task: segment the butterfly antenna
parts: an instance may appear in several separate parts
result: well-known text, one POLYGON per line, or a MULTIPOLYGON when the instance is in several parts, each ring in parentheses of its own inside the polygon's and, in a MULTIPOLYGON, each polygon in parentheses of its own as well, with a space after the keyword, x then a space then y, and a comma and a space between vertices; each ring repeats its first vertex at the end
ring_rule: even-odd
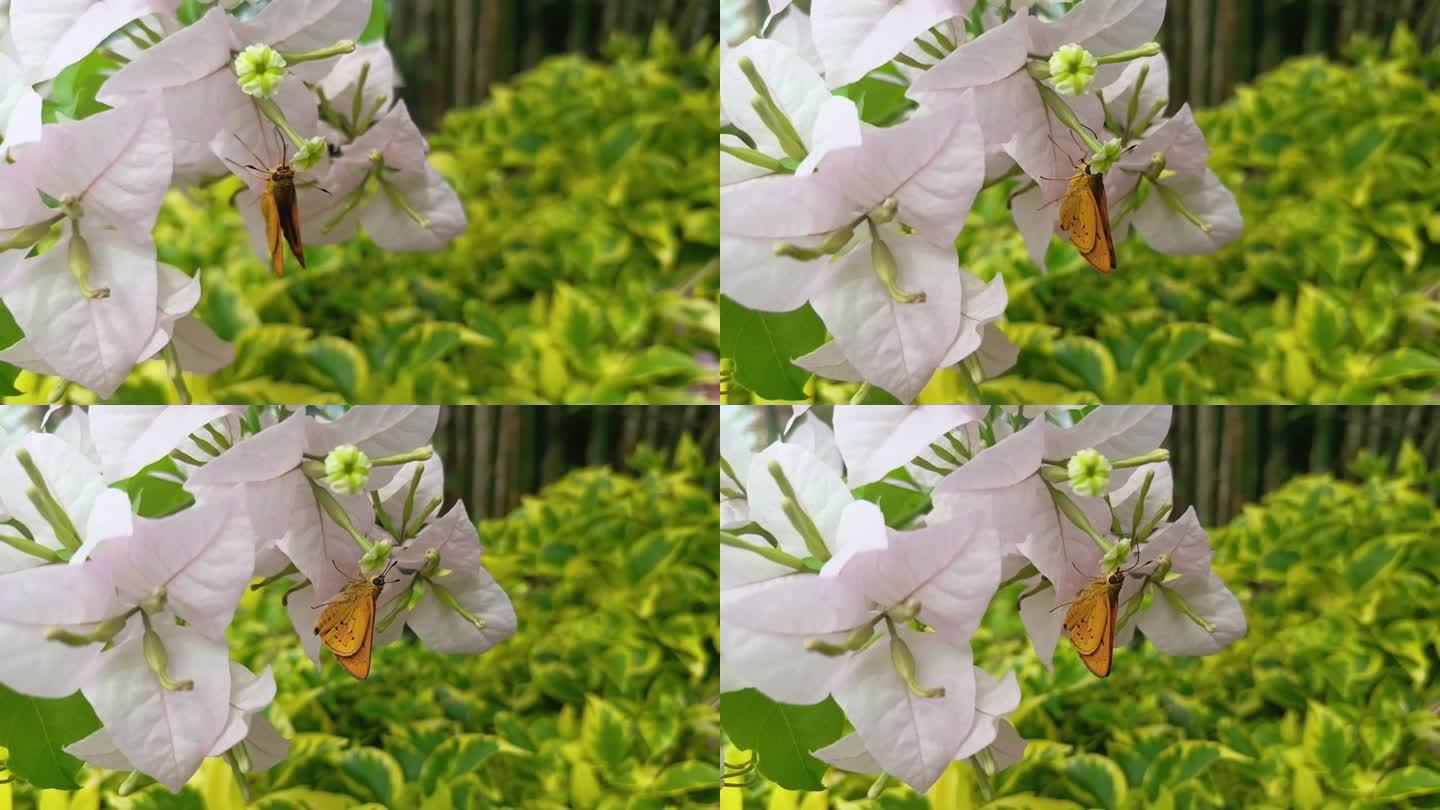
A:
POLYGON ((248 152, 255 158, 258 163, 264 164, 266 161, 262 158, 247 144, 240 137, 237 133, 232 133, 237 142, 239 142, 245 149, 248 152))
POLYGON ((1048 612, 1052 613, 1061 608, 1074 604, 1074 601, 1072 600, 1057 605, 1048 612))
POLYGON ((276 136, 281 148, 282 156, 281 165, 288 165, 289 161, 288 152, 288 145, 277 124, 274 128, 276 136))
POLYGON ((267 179, 270 175, 259 168, 249 164, 241 164, 227 157, 224 160, 235 166, 246 170, 250 172, 258 178, 263 179, 267 179))
MULTIPOLYGON (((1074 159, 1067 150, 1056 141, 1051 134, 1047 130, 1047 137, 1055 147, 1065 155, 1067 159, 1074 163, 1074 159)), ((1050 179, 1049 177, 1044 179, 1050 179)), ((1073 131, 1072 136, 1073 138, 1073 131)))

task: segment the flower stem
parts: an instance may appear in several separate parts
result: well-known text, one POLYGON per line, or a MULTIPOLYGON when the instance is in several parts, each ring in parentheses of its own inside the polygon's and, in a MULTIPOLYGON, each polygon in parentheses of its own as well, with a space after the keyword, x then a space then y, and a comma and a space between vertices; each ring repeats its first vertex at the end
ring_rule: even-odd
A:
POLYGON ((316 501, 330 518, 353 539, 362 552, 369 554, 373 549, 374 544, 358 532, 345 509, 327 488, 319 486, 314 480, 307 477, 316 501))
POLYGON ((770 561, 793 569, 800 572, 810 572, 811 570, 802 560, 781 550, 763 545, 749 543, 728 532, 720 532, 721 545, 747 550, 770 561))
POLYGON ((333 45, 324 48, 306 52, 294 53, 280 52, 287 65, 292 65, 307 62, 324 60, 354 52, 357 44, 352 40, 341 40, 333 45))
POLYGON ((1060 122, 1079 136, 1092 153, 1101 151, 1102 145, 1079 120, 1075 113, 1059 94, 1042 82, 1036 81, 1036 87, 1045 105, 1060 122))
POLYGON ((166 365, 167 373, 175 388, 178 399, 184 405, 192 404, 192 397, 185 382, 177 351, 172 340, 160 351, 166 365))
POLYGON ((24 538, 0 534, 0 543, 9 546, 18 551, 40 559, 48 563, 60 563, 65 562, 64 558, 51 549, 33 541, 24 538))
POLYGON ((27 489, 27 494, 37 510, 51 526, 59 542, 67 549, 72 552, 79 550, 82 544, 78 531, 63 507, 55 498, 28 450, 21 448, 15 455, 33 485, 27 489))
POLYGON ((254 102, 262 114, 279 128, 292 142, 298 148, 304 148, 306 140, 293 129, 284 113, 276 103, 271 98, 254 98, 254 102))

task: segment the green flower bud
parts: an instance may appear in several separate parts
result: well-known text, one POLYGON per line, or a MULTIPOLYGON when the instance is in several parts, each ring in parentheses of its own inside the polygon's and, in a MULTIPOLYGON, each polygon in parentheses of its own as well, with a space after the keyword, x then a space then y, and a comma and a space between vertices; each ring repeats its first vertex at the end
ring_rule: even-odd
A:
POLYGON ((1093 173, 1102 174, 1110 170, 1122 153, 1122 145, 1120 140, 1116 138, 1103 143, 1101 149, 1097 151, 1089 158, 1088 162, 1093 173))
POLYGON ((256 44, 248 47, 236 57, 233 67, 241 90, 251 96, 259 98, 270 98, 274 96, 285 77, 287 62, 277 51, 265 44, 256 44))
POLYGON ((326 483, 334 493, 344 495, 351 495, 361 492, 367 484, 372 464, 367 455, 354 445, 347 444, 337 447, 328 454, 325 461, 326 483))
POLYGON ((1094 497, 1104 494, 1109 483, 1112 464, 1103 454, 1093 449, 1086 449, 1078 452, 1069 460, 1067 467, 1070 485, 1077 494, 1094 497))
POLYGON ((1060 93, 1068 95, 1081 95, 1089 92, 1094 82, 1098 63, 1097 58, 1080 45, 1072 43, 1061 46, 1051 56, 1048 64, 1053 85, 1060 93))
POLYGON ((292 164, 295 169, 301 171, 307 171, 315 167, 328 152, 328 145, 323 137, 317 136, 307 140, 293 158, 292 164))

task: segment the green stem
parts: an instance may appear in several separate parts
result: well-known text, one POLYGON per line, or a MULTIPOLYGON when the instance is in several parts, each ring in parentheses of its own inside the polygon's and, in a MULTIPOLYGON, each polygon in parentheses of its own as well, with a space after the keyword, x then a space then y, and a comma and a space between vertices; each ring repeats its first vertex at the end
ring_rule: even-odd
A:
POLYGON ((192 403, 192 398, 184 379, 183 372, 173 340, 161 350, 161 355, 165 363, 167 374, 170 378, 175 388, 177 397, 184 406, 192 403))
MULTIPOLYGON (((377 458, 371 460, 372 466, 400 466, 413 462, 422 462, 427 461, 434 456, 433 448, 426 446, 408 452, 377 458)), ((419 470, 423 473, 423 466, 419 470)))
POLYGON ((1048 490, 1057 508, 1078 528, 1093 540, 1104 555, 1109 553, 1111 544, 1107 543, 1089 521, 1087 517, 1077 504, 1064 493, 1042 477, 1042 481, 1048 490))
POLYGON ((800 559, 781 550, 763 545, 749 543, 728 532, 720 532, 721 545, 747 550, 775 563, 788 567, 800 572, 808 573, 812 570, 800 559))
POLYGON ((297 149, 303 149, 306 143, 306 139, 293 129, 284 113, 272 99, 266 98, 253 98, 255 105, 264 116, 278 127, 291 141, 297 149))
POLYGON ((51 549, 33 541, 24 538, 0 534, 0 543, 26 554, 40 559, 50 564, 66 562, 64 558, 51 549))
POLYGON ((754 149, 722 143, 719 147, 721 151, 743 161, 765 169, 773 173, 791 173, 782 162, 754 149))
POLYGON ((27 489, 27 494, 37 510, 51 526, 57 538, 65 548, 72 552, 79 550, 82 545, 79 533, 63 507, 55 498, 29 452, 22 448, 16 452, 16 457, 33 485, 27 489))
POLYGON ((351 40, 340 40, 334 45, 324 48, 306 52, 292 53, 280 52, 281 57, 285 60, 287 65, 291 65, 314 61, 324 60, 354 52, 357 44, 351 40))
POLYGON ((1137 59, 1156 56, 1162 51, 1157 42, 1148 42, 1136 48, 1103 56, 1097 57, 1097 63, 1102 65, 1123 63, 1137 59))
POLYGON ((412 207, 400 189, 382 175, 377 175, 381 188, 393 205, 401 210, 422 229, 429 230, 432 226, 431 221, 412 207))
POLYGON ((1036 80, 1035 84, 1044 104, 1061 123, 1077 134, 1093 153, 1101 151, 1102 145, 1079 120, 1075 113, 1059 94, 1042 82, 1036 80))
POLYGON ((317 502, 326 513, 340 528, 346 532, 363 552, 368 554, 373 550, 374 544, 358 532, 348 514, 343 507, 328 489, 320 486, 312 479, 307 478, 317 502))

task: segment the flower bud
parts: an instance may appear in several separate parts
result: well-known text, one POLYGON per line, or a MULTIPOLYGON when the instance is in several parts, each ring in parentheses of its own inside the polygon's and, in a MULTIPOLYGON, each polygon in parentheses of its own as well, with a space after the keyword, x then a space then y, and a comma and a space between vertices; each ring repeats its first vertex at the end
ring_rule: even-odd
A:
POLYGON ((1094 82, 1098 61, 1095 56, 1078 44, 1072 43, 1060 46, 1051 56, 1048 64, 1053 85, 1060 93, 1068 95, 1082 95, 1089 92, 1094 82))
POLYGON ((158 679, 162 687, 168 691, 192 691, 194 687, 194 681, 175 681, 168 675, 168 654, 161 638, 149 625, 147 619, 143 640, 143 648, 145 660, 158 679))
POLYGON ((345 444, 337 447, 328 454, 325 461, 326 483, 334 493, 344 495, 353 495, 362 491, 368 482, 372 464, 368 456, 355 445, 345 444))
POLYGON ((892 630, 890 646, 892 665, 914 695, 924 698, 935 698, 944 697, 946 690, 942 687, 927 688, 919 684, 917 677, 916 664, 913 654, 907 644, 892 630))
POLYGON ((307 171, 315 167, 324 156, 328 155, 328 144, 323 137, 317 136, 307 140, 294 157, 291 163, 296 170, 307 171))
POLYGON ((394 546, 393 541, 387 538, 381 538, 362 557, 359 568, 363 571, 372 571, 378 569, 388 561, 394 546))
POLYGON ((270 98, 274 96, 286 75, 286 60, 276 51, 265 44, 256 44, 248 47, 235 58, 233 67, 241 90, 251 96, 259 98, 270 98))
POLYGON ((1088 161, 1092 173, 1102 174, 1108 171, 1118 159, 1122 153, 1122 145, 1120 139, 1116 138, 1103 143, 1102 148, 1093 154, 1088 161))
POLYGON ((1069 459, 1067 467, 1069 483, 1075 492, 1083 496, 1097 497, 1104 493, 1109 482, 1112 467, 1111 462, 1102 454, 1093 448, 1079 451, 1069 459))

